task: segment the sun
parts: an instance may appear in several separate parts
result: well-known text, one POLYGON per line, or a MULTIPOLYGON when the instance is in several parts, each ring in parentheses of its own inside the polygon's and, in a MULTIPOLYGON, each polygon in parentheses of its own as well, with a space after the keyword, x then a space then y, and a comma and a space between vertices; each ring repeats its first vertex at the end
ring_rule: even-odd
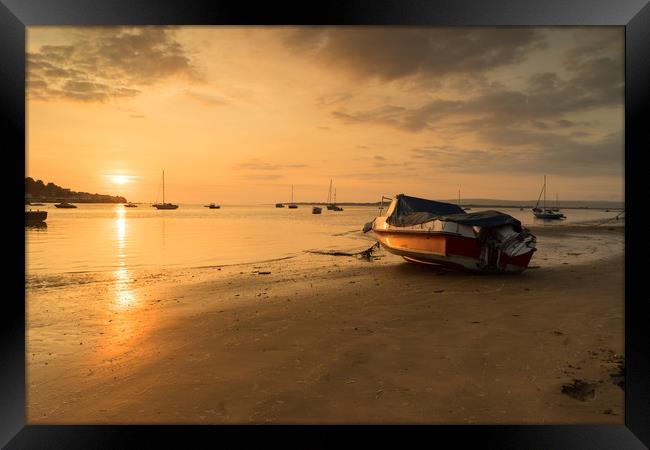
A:
POLYGON ((130 181, 129 177, 124 175, 114 175, 112 176, 111 177, 111 181, 116 184, 123 185, 129 183, 130 181))

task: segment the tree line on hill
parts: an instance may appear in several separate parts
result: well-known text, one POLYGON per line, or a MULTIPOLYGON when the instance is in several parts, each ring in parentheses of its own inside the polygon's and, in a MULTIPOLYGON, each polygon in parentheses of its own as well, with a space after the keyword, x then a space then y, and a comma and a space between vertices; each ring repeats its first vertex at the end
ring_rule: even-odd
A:
POLYGON ((61 187, 51 182, 46 184, 41 180, 35 180, 30 177, 26 177, 25 182, 25 186, 26 200, 53 201, 59 201, 64 200, 69 201, 93 203, 127 203, 126 199, 121 196, 116 196, 97 194, 92 194, 85 192, 77 192, 70 189, 61 187))

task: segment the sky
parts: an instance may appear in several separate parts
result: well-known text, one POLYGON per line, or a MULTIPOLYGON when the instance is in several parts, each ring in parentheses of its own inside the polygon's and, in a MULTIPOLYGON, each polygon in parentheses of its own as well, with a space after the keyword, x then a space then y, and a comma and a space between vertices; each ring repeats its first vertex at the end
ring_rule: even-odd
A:
POLYGON ((165 170, 165 200, 178 203, 262 204, 289 201, 293 184, 295 201, 326 201, 330 179, 336 188, 338 201, 379 201, 382 195, 404 194, 434 199, 470 198, 521 200, 537 199, 547 174, 547 197, 563 200, 624 200, 624 27, 452 27, 245 27, 218 26, 150 27, 29 27, 27 33, 27 176, 79 191, 124 196, 131 202, 161 201, 161 174, 165 170))

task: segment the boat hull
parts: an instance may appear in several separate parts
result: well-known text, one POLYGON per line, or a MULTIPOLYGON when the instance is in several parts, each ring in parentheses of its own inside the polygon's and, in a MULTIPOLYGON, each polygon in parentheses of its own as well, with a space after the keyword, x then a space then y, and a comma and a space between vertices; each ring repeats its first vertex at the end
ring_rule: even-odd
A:
POLYGON ((155 208, 159 210, 174 210, 178 208, 178 205, 168 204, 162 204, 158 205, 154 205, 155 208))
POLYGON ((554 212, 534 212, 534 216, 539 219, 550 220, 561 220, 566 218, 563 214, 554 212))
POLYGON ((479 246, 477 239, 452 233, 440 232, 423 233, 419 232, 402 232, 378 230, 374 231, 381 246, 391 253, 401 256, 408 261, 446 266, 452 268, 482 272, 492 270, 500 272, 513 273, 521 272, 527 268, 535 249, 516 256, 510 256, 503 252, 498 251, 492 256, 485 255, 485 250, 479 246))

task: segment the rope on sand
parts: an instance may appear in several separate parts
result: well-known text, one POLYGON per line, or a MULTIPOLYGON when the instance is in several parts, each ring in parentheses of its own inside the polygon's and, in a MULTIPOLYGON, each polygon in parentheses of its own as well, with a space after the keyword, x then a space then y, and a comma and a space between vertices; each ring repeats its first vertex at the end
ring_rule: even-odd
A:
POLYGON ((348 252, 336 251, 330 251, 308 250, 306 251, 307 253, 318 254, 333 256, 355 256, 359 257, 363 259, 370 260, 374 257, 373 252, 379 249, 379 241, 367 249, 359 252, 352 253, 348 252))

